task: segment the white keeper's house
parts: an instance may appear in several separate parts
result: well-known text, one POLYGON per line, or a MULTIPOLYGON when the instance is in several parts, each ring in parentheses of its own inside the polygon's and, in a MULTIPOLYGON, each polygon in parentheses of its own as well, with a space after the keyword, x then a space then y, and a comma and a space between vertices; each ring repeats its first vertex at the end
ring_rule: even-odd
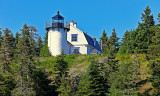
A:
POLYGON ((48 46, 49 50, 53 56, 60 55, 63 49, 65 54, 100 54, 102 51, 99 44, 96 40, 96 38, 93 38, 86 33, 77 28, 77 23, 72 21, 71 19, 70 23, 64 24, 64 17, 61 16, 58 10, 57 15, 56 15, 52 17, 52 21, 46 23, 46 29, 48 33, 48 46))

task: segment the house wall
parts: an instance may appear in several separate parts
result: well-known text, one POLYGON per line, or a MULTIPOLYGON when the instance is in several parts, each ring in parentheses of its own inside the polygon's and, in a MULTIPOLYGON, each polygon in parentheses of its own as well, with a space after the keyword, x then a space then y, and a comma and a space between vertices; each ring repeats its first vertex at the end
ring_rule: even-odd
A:
POLYGON ((73 47, 72 48, 71 52, 73 55, 74 48, 75 47, 79 47, 79 54, 87 54, 87 47, 85 46, 89 43, 86 41, 86 39, 82 31, 77 28, 76 27, 78 26, 74 26, 72 22, 70 25, 70 31, 67 32, 67 41, 68 41, 73 45, 75 46, 73 47), (72 37, 70 36, 73 34, 78 34, 77 41, 71 41, 72 37))
POLYGON ((70 31, 67 32, 67 42, 68 40, 71 44, 75 45, 79 45, 84 44, 82 45, 87 44, 89 43, 87 42, 84 35, 82 31, 75 27, 71 25, 70 26, 70 31), (78 34, 78 39, 77 37, 78 40, 77 41, 73 41, 72 43, 71 39, 71 34, 78 34))
MULTIPOLYGON (((70 29, 67 33, 67 41, 68 41, 73 45, 75 46, 73 47, 71 52, 73 55, 74 47, 79 47, 79 53, 82 54, 90 54, 91 53, 91 49, 92 51, 93 49, 94 48, 89 45, 88 44, 88 43, 83 32, 77 28, 77 22, 76 25, 73 23, 73 20, 70 24, 70 29), (78 34, 78 36, 77 41, 71 41, 72 37, 70 36, 73 34, 78 34)), ((101 52, 96 49, 99 55, 101 52)), ((96 42, 96 39, 95 40, 96 42)))
POLYGON ((79 54, 87 54, 87 47, 84 45, 75 45, 72 49, 72 55, 74 51, 74 48, 79 48, 79 54))

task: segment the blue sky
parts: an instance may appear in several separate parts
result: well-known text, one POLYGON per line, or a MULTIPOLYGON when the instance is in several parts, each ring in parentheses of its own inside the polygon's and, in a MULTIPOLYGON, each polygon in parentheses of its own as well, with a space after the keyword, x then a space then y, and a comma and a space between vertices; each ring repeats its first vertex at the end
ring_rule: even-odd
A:
POLYGON ((95 37, 99 40, 99 38, 102 34, 102 31, 105 29, 108 35, 109 36, 110 36, 113 28, 116 28, 116 32, 121 39, 126 30, 128 30, 136 28, 138 24, 138 21, 141 22, 141 14, 147 5, 149 5, 151 9, 155 19, 155 21, 159 12, 160 14, 160 0, 0 0, 0 28, 4 29, 5 28, 9 28, 14 34, 18 31, 19 33, 21 28, 22 29, 23 26, 26 22, 29 26, 34 26, 38 29, 38 34, 43 37, 45 36, 45 24, 47 21, 51 21, 51 17, 55 15, 59 9, 61 16, 65 17, 65 21, 70 22, 70 20, 73 20, 77 22, 77 24, 78 28, 85 32, 87 32, 90 36, 95 37))

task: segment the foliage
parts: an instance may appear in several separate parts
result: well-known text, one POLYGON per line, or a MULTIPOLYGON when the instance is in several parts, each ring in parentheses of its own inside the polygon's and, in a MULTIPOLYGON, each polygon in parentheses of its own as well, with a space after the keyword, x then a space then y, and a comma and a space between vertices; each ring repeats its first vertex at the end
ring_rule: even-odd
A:
POLYGON ((45 35, 44 39, 44 43, 42 47, 41 45, 40 52, 40 57, 50 57, 51 55, 50 51, 48 47, 48 32, 46 32, 45 35))
POLYGON ((108 53, 105 51, 107 51, 105 46, 103 46, 107 43, 108 39, 107 34, 105 31, 106 30, 104 30, 101 37, 100 38, 100 46, 102 46, 102 49, 103 53, 108 53))
POLYGON ((0 92, 1 96, 10 96, 11 94, 11 90, 13 90, 15 86, 15 83, 12 75, 8 74, 3 74, 5 73, 1 74, 0 75, 0 92))
POLYGON ((37 41, 36 48, 36 55, 39 56, 40 56, 40 52, 43 46, 43 42, 41 37, 39 36, 37 41))
POLYGON ((55 91, 55 89, 56 91, 55 86, 51 85, 49 85, 51 82, 52 81, 47 79, 48 77, 47 73, 44 71, 40 69, 35 69, 33 73, 34 86, 35 92, 36 90, 36 95, 39 96, 52 96, 56 94, 55 91))
POLYGON ((78 87, 78 95, 81 96, 104 96, 105 90, 103 86, 103 78, 100 74, 97 64, 95 61, 92 61, 91 65, 89 66, 87 70, 81 77, 78 87))
POLYGON ((118 68, 118 71, 116 71, 110 74, 109 79, 111 86, 110 90, 108 91, 110 92, 109 95, 112 96, 121 96, 123 95, 128 96, 133 95, 131 96, 136 96, 137 92, 138 94, 137 90, 136 83, 138 79, 137 77, 139 70, 138 71, 139 67, 135 64, 131 62, 127 61, 125 62, 120 64, 118 68))
POLYGON ((0 48, 1 46, 2 40, 2 36, 1 27, 0 29, 0 48))
POLYGON ((112 34, 109 39, 107 44, 108 46, 108 54, 111 56, 115 57, 116 55, 117 52, 118 54, 120 43, 118 42, 119 38, 118 39, 117 34, 115 28, 113 28, 113 30, 112 34))
POLYGON ((74 88, 72 83, 70 77, 65 74, 63 74, 61 80, 61 84, 57 90, 57 92, 60 94, 57 96, 73 96, 73 94, 74 88))
POLYGON ((151 70, 151 75, 152 73, 151 79, 150 77, 154 90, 155 88, 154 92, 154 96, 156 96, 160 94, 160 60, 155 60, 157 61, 151 61, 149 65, 149 66, 151 70))
POLYGON ((7 71, 11 71, 9 66, 12 60, 13 50, 14 44, 14 40, 13 35, 9 29, 7 27, 4 31, 3 29, 3 37, 1 45, 2 45, 0 49, 0 63, 1 63, 3 67, 2 70, 3 68, 3 73, 6 73, 7 71))
POLYGON ((36 72, 33 70, 36 70, 35 65, 35 59, 34 61, 35 53, 35 49, 36 45, 35 41, 37 34, 35 32, 37 31, 35 27, 31 26, 27 26, 26 23, 23 27, 21 34, 21 36, 18 40, 17 49, 17 55, 15 55, 19 58, 16 58, 15 63, 18 65, 17 68, 18 75, 16 77, 16 82, 17 80, 16 87, 12 92, 12 94, 13 96, 20 95, 34 95, 38 94, 34 88, 35 87, 36 87, 39 85, 35 86, 36 84, 34 76, 34 72, 36 72))
POLYGON ((40 51, 40 57, 50 57, 51 55, 50 50, 49 52, 48 44, 44 44, 40 51))
POLYGON ((56 63, 54 67, 54 70, 55 74, 54 72, 55 76, 55 84, 56 86, 59 85, 57 86, 61 85, 61 79, 63 74, 67 74, 68 63, 64 60, 65 56, 64 52, 62 49, 61 55, 57 56, 55 63, 56 61, 56 63))
POLYGON ((63 51, 61 55, 52 58, 47 46, 48 35, 47 31, 43 42, 40 37, 36 34, 37 31, 35 27, 31 26, 24 25, 20 35, 17 31, 15 38, 9 29, 3 30, 3 35, 0 29, 0 70, 3 72, 0 72, 0 95, 5 96, 11 96, 9 95, 18 96, 80 96, 134 96, 151 96, 149 95, 158 96, 160 93, 160 81, 159 83, 160 75, 160 21, 160 14, 158 14, 158 24, 156 24, 151 13, 151 9, 147 6, 142 15, 142 22, 138 23, 138 27, 134 30, 126 31, 123 37, 121 48, 120 46, 119 39, 114 28, 112 34, 108 39, 107 34, 104 29, 101 39, 100 39, 105 45, 102 49, 104 54, 96 55, 79 55, 75 54, 71 55, 65 55, 63 51))
POLYGON ((125 32, 124 37, 122 41, 123 41, 122 45, 120 49, 120 53, 126 54, 139 53, 149 53, 153 55, 158 56, 159 54, 159 47, 160 49, 159 45, 158 40, 159 42, 159 30, 160 30, 158 26, 159 26, 159 24, 155 25, 155 21, 154 20, 153 15, 151 15, 151 10, 148 5, 143 12, 145 13, 142 13, 142 18, 141 16, 142 22, 140 22, 142 23, 138 22, 138 28, 137 26, 136 30, 126 31, 126 34, 125 32))

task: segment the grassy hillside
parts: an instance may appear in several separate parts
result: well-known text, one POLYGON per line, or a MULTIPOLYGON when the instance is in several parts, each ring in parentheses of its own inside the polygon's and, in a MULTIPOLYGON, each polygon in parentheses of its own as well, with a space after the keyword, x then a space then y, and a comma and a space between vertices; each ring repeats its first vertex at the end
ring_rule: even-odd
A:
MULTIPOLYGON (((135 81, 138 82, 138 87, 139 93, 143 93, 147 91, 147 89, 153 88, 151 82, 147 81, 149 80, 147 79, 151 77, 151 71, 149 67, 149 62, 152 61, 159 59, 159 58, 148 59, 148 56, 144 54, 124 55, 126 54, 117 54, 115 60, 118 60, 118 64, 122 64, 128 61, 133 62, 138 62, 139 64, 139 74, 137 76, 138 79, 135 81)), ((68 68, 69 75, 72 77, 74 77, 81 74, 82 73, 84 73, 88 67, 91 63, 91 62, 94 58, 99 63, 107 63, 105 62, 108 57, 109 56, 103 55, 66 55, 65 60, 68 64, 69 67, 68 68)), ((49 73, 49 79, 51 79, 51 81, 54 77, 53 72, 54 74, 54 67, 56 59, 56 57, 43 57, 36 59, 38 60, 36 61, 41 63, 37 63, 37 68, 43 69, 47 72, 49 73)), ((152 94, 152 90, 149 90, 150 94, 152 94)))
MULTIPOLYGON (((78 55, 74 54, 76 55, 66 55, 66 57, 64 58, 67 63, 68 63, 69 69, 69 74, 76 75, 80 74, 81 72, 85 71, 85 70, 89 65, 93 59, 100 60, 102 60, 100 59, 107 56, 103 55, 78 55)), ((38 58, 37 61, 41 63, 36 63, 39 64, 37 67, 43 69, 47 72, 51 73, 52 74, 54 67, 56 59, 56 57, 40 57, 42 58, 38 58)))

